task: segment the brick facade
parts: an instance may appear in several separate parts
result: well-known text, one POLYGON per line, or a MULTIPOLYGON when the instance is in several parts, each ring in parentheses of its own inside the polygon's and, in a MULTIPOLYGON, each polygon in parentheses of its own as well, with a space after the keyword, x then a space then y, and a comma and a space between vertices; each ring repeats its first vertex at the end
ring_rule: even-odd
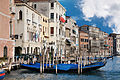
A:
POLYGON ((15 34, 15 20, 14 17, 15 13, 14 9, 15 11, 14 4, 14 0, 1 0, 0 5, 0 57, 2 57, 13 58, 14 56, 14 49, 15 41, 13 40, 14 38, 13 37, 15 34), (4 56, 4 53, 6 49, 6 56, 4 56))
POLYGON ((0 57, 4 57, 4 48, 6 45, 7 49, 7 57, 9 58, 13 58, 14 56, 14 41, 10 40, 1 40, 0 38, 0 57))

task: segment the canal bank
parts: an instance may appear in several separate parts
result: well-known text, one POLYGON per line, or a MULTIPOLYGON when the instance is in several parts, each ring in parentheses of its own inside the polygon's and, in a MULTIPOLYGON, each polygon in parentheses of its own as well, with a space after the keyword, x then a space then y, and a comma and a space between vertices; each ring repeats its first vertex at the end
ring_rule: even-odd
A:
POLYGON ((67 79, 72 80, 119 80, 120 78, 120 74, 119 76, 120 72, 120 57, 114 57, 113 59, 109 59, 108 58, 107 63, 105 67, 101 68, 98 70, 93 71, 86 73, 84 73, 81 75, 70 73, 59 73, 58 75, 45 73, 43 74, 41 74, 38 72, 25 69, 21 69, 13 71, 9 74, 7 74, 4 80, 69 80, 67 79))

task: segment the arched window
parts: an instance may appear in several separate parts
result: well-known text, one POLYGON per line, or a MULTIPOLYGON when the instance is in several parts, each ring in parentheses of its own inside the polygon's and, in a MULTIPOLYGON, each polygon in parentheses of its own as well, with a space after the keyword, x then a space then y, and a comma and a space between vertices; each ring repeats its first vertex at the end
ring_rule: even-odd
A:
POLYGON ((22 20, 22 11, 20 9, 19 14, 19 20, 22 20))
POLYGON ((4 50, 4 57, 7 57, 7 47, 5 45, 4 50))

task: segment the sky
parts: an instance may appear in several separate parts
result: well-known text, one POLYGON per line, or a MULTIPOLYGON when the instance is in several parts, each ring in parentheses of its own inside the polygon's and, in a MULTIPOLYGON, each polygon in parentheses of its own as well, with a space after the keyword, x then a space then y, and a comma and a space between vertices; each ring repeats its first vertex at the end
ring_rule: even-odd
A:
POLYGON ((89 25, 97 27, 99 27, 101 30, 102 31, 106 32, 110 34, 111 33, 115 33, 120 34, 120 0, 58 0, 65 8, 67 10, 66 15, 69 16, 70 16, 78 22, 76 23, 80 26, 85 25, 89 25))

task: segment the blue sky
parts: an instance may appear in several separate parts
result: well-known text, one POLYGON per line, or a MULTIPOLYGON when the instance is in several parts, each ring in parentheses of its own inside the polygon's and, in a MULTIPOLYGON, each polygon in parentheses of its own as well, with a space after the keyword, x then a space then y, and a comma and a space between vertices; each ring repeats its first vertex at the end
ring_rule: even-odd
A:
MULTIPOLYGON (((90 25, 98 27, 103 31, 109 33, 113 33, 111 32, 119 33, 120 31, 118 30, 120 30, 119 26, 119 22, 116 21, 119 20, 120 18, 116 17, 118 16, 115 16, 114 12, 113 14, 110 12, 116 8, 113 8, 113 4, 114 5, 118 4, 113 2, 109 3, 111 2, 107 3, 107 2, 105 4, 105 1, 112 1, 113 0, 109 0, 58 0, 65 8, 67 10, 66 14, 67 16, 71 16, 72 18, 76 20, 78 25, 81 26, 85 24, 88 25, 90 25), (94 1, 99 1, 97 2, 96 2, 94 1), (102 2, 98 2, 100 1, 102 2), (92 5, 94 6, 91 6, 92 5)), ((114 0, 113 1, 117 1, 119 0, 114 0)), ((117 15, 119 16, 119 14, 117 15)))

